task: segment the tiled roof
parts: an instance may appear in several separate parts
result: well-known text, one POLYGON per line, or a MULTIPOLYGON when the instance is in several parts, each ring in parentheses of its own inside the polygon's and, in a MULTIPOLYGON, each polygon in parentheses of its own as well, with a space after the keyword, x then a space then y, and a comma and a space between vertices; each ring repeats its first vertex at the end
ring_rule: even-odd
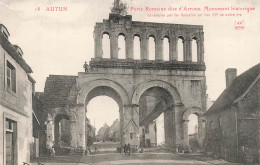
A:
POLYGON ((0 34, 0 44, 7 53, 22 67, 25 71, 25 72, 30 73, 32 73, 32 69, 30 67, 25 61, 17 52, 15 46, 11 44, 5 36, 1 33, 0 34))
POLYGON ((45 83, 44 93, 43 100, 44 105, 44 109, 51 109, 59 107, 66 107, 71 101, 71 99, 75 101, 72 102, 75 102, 76 96, 72 96, 72 99, 71 96, 71 92, 76 83, 76 80, 77 76, 72 76, 54 75, 50 75, 47 79, 45 83))
POLYGON ((258 76, 260 73, 260 63, 253 67, 236 77, 230 86, 223 91, 222 93, 214 103, 205 114, 206 115, 210 113, 218 111, 226 107, 228 107, 232 105, 234 101, 244 93, 250 86, 258 76))

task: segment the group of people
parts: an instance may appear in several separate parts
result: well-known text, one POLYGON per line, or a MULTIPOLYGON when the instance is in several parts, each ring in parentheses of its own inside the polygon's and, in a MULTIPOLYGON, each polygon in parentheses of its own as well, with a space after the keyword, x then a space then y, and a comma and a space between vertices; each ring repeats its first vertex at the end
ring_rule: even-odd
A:
POLYGON ((130 148, 130 144, 129 142, 127 146, 126 143, 123 148, 124 152, 125 155, 129 155, 130 157, 131 146, 130 148))

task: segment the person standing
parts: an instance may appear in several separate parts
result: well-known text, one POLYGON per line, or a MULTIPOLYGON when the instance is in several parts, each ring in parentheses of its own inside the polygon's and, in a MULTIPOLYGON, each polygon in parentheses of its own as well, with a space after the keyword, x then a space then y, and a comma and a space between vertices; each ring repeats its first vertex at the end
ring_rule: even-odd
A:
POLYGON ((86 61, 85 60, 85 65, 84 63, 83 67, 85 70, 85 72, 88 72, 88 65, 86 61))
POLYGON ((125 156, 127 153, 127 145, 125 144, 123 148, 125 156))
POLYGON ((129 142, 127 147, 128 151, 128 155, 130 156, 131 146, 130 148, 130 144, 129 142))
POLYGON ((97 144, 95 144, 95 152, 99 152, 98 147, 97 149, 97 144))

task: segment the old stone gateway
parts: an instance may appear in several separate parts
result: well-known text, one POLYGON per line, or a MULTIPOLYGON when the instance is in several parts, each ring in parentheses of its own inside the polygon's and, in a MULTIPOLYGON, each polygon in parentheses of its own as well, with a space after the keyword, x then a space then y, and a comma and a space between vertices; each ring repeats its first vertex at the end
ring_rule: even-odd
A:
POLYGON ((109 19, 96 24, 94 32, 95 48, 95 57, 91 59, 88 72, 79 72, 77 76, 68 76, 50 75, 46 81, 44 93, 44 108, 48 113, 48 118, 46 121, 46 131, 47 135, 46 144, 49 146, 52 140, 58 145, 60 132, 58 123, 62 119, 66 119, 66 126, 68 133, 67 145, 74 149, 77 152, 83 152, 87 147, 88 128, 86 122, 87 105, 91 99, 97 96, 104 95, 111 97, 116 101, 119 107, 120 121, 120 140, 121 146, 125 144, 130 143, 132 147, 140 145, 140 132, 139 128, 149 124, 162 113, 164 113, 165 141, 165 146, 174 151, 180 146, 184 147, 189 145, 188 128, 188 116, 195 113, 198 117, 198 129, 199 143, 201 146, 204 138, 204 119, 200 116, 206 109, 206 81, 205 76, 203 27, 195 25, 167 24, 158 23, 138 22, 132 21, 131 15, 123 16, 114 14, 110 14, 109 19), (103 35, 108 35, 110 40, 110 58, 103 58, 104 51, 102 44, 103 35), (125 40, 125 59, 118 59, 118 36, 123 36, 125 40), (151 36, 154 40, 155 44, 155 60, 149 60, 149 39, 151 36), (140 43, 140 59, 134 59, 134 38, 138 36, 140 43), (163 61, 163 40, 167 38, 169 46, 168 61, 163 61), (192 46, 193 41, 195 41, 196 47, 196 61, 193 61, 192 46), (182 44, 182 50, 178 50, 179 46, 178 44, 182 44), (180 52, 182 57, 177 57, 180 52))

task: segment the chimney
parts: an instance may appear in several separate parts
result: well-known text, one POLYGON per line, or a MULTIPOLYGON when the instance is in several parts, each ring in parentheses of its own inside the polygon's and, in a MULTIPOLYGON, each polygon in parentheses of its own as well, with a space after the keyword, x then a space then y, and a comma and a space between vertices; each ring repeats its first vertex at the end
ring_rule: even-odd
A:
POLYGON ((230 86, 235 78, 236 78, 237 74, 237 69, 235 68, 228 68, 228 70, 227 68, 225 72, 226 80, 226 88, 230 86))
POLYGON ((4 36, 8 39, 10 35, 6 27, 2 24, 0 24, 0 32, 3 33, 4 36))

